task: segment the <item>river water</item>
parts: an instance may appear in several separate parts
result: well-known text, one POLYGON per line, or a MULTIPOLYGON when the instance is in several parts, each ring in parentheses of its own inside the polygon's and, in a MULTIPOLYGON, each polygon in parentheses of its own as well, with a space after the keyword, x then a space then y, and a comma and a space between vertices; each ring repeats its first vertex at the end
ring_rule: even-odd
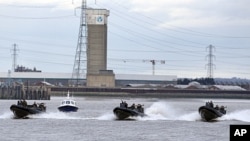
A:
MULTIPOLYGON (((45 102, 47 107, 47 112, 43 114, 30 116, 28 119, 13 119, 13 114, 9 109, 10 105, 18 102, 15 100, 0 100, 0 141, 123 141, 127 140, 132 141, 207 141, 229 141, 229 126, 235 124, 241 124, 250 125, 250 100, 224 99, 164 99, 142 98, 123 98, 129 105, 133 103, 138 104, 144 104, 145 112, 148 116, 141 118, 136 118, 129 120, 122 121, 116 120, 112 110, 121 102, 121 98, 99 97, 74 97, 79 107, 78 112, 72 113, 64 113, 57 110, 59 104, 63 97, 52 97, 50 101, 36 101, 37 103, 41 102, 45 102), (205 102, 213 100, 214 104, 223 105, 227 106, 227 114, 214 122, 205 122, 201 121, 198 111, 199 107, 205 104, 205 102)), ((33 103, 35 101, 27 101, 29 104, 33 103)))

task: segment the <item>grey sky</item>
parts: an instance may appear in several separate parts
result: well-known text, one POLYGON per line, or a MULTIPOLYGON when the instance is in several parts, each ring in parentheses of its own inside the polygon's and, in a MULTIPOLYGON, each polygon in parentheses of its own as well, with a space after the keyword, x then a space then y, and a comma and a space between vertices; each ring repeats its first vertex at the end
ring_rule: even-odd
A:
MULTIPOLYGON (((249 53, 250 33, 250 10, 248 7, 250 4, 249 0, 212 0, 208 1, 194 0, 157 0, 153 1, 137 0, 95 0, 87 0, 88 7, 99 8, 105 8, 111 11, 108 21, 108 69, 113 69, 115 73, 152 74, 152 65, 150 60, 156 60, 155 70, 155 74, 160 75, 176 75, 179 77, 207 77, 206 65, 208 62, 207 56, 209 52, 206 48, 211 44, 216 47, 213 51, 215 68, 214 71, 214 77, 231 77, 250 78, 250 57, 249 53), (165 64, 161 62, 165 60, 165 64)), ((81 0, 61 0, 14 0, 10 1, 4 0, 0 0, 0 72, 7 72, 12 66, 12 54, 11 50, 14 43, 18 44, 18 57, 17 64, 31 68, 35 67, 45 72, 72 72, 73 65, 79 27, 79 9, 76 9, 76 16, 74 15, 76 7, 80 6, 81 0)))

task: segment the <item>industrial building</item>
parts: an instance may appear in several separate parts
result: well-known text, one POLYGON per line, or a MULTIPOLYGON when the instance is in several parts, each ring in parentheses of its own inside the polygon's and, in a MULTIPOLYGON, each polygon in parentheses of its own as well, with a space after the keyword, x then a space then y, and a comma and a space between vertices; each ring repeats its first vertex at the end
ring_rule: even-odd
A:
MULTIPOLYGON (((28 80, 30 85, 31 84, 36 83, 41 81, 45 81, 52 84, 56 86, 68 86, 69 82, 72 78, 71 77, 71 73, 55 73, 35 72, 21 72, 7 73, 0 72, 0 82, 3 83, 10 82, 8 81, 15 82, 21 82, 26 83, 28 80)), ((116 74, 116 79, 114 80, 115 86, 113 87, 125 87, 130 84, 153 84, 162 85, 173 84, 177 84, 177 76, 167 75, 149 75, 129 74, 116 74)), ((104 85, 100 86, 101 87, 108 87, 110 86, 104 85)), ((82 79, 86 82, 86 76, 82 79)), ((102 74, 100 75, 104 75, 106 74, 102 74)))

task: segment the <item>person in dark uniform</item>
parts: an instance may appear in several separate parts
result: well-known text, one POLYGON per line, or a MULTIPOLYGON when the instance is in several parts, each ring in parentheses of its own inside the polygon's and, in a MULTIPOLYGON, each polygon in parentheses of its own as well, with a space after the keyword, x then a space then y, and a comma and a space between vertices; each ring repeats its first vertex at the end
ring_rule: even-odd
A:
POLYGON ((35 101, 33 105, 35 107, 37 107, 37 105, 35 101))
POLYGON ((25 99, 23 99, 23 106, 27 106, 27 103, 25 99))
POLYGON ((135 109, 136 108, 134 103, 133 103, 130 108, 133 109, 135 109))
POLYGON ((124 101, 125 103, 125 108, 129 107, 128 106, 128 103, 127 105, 126 101, 124 101))
POLYGON ((215 108, 217 110, 219 110, 219 106, 217 104, 215 108))
POLYGON ((18 100, 17 105, 21 105, 21 100, 18 100))
POLYGON ((211 102, 210 100, 210 105, 213 109, 214 105, 212 101, 211 102))
POLYGON ((127 108, 128 103, 127 105, 126 101, 122 101, 120 104, 120 108, 121 107, 127 108))

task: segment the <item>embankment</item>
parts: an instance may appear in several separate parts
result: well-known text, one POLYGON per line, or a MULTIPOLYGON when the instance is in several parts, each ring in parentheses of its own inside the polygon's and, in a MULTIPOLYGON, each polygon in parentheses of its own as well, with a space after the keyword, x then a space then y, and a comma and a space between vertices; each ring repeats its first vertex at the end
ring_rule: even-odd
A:
POLYGON ((185 89, 187 90, 179 89, 170 89, 148 88, 90 88, 82 87, 78 88, 66 87, 52 87, 51 90, 51 95, 56 96, 61 96, 65 95, 66 92, 69 91, 75 95, 73 96, 92 96, 119 97, 138 97, 159 98, 217 98, 238 99, 250 99, 250 91, 236 91, 230 90, 232 91, 226 90, 211 90, 189 89, 185 89))

